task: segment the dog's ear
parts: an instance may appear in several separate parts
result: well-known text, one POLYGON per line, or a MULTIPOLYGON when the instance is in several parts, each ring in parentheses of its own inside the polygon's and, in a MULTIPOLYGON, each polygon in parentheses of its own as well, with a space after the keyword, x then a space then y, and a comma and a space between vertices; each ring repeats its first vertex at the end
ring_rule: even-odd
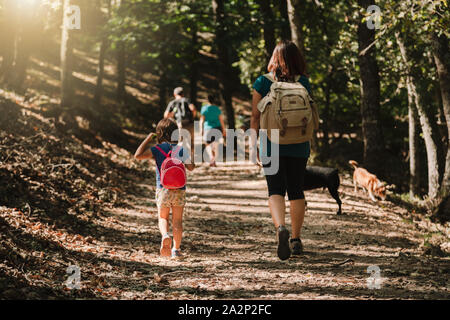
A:
POLYGON ((388 190, 391 190, 395 189, 396 186, 393 184, 389 185, 387 185, 384 187, 388 190))

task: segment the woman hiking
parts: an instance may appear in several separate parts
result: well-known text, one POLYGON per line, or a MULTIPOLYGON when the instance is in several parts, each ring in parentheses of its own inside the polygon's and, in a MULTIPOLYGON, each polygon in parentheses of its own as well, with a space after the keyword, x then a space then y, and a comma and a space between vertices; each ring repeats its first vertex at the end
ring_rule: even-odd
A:
MULTIPOLYGON (((269 140, 265 141, 268 148, 262 148, 262 140, 260 150, 260 157, 270 157, 272 148, 279 147, 279 169, 276 174, 271 175, 267 173, 267 164, 264 168, 269 194, 269 206, 273 221, 277 230, 278 246, 277 255, 282 261, 287 259, 292 255, 299 255, 304 251, 300 236, 305 214, 305 198, 303 190, 304 177, 307 163, 310 153, 310 142, 314 128, 318 126, 318 116, 315 112, 315 121, 310 121, 300 132, 305 135, 304 142, 284 144, 281 143, 277 145, 269 140), (286 192, 288 195, 292 227, 292 236, 289 243, 289 232, 286 228, 285 216, 286 210, 285 198, 286 192)), ((291 83, 295 84, 300 83, 309 94, 310 92, 310 84, 306 72, 306 65, 304 57, 296 45, 290 41, 282 41, 276 46, 268 66, 269 74, 260 77, 253 83, 251 128, 258 132, 260 128, 261 111, 257 108, 262 99, 268 95, 274 82, 291 83)), ((266 135, 261 134, 261 140, 268 139, 266 135)))

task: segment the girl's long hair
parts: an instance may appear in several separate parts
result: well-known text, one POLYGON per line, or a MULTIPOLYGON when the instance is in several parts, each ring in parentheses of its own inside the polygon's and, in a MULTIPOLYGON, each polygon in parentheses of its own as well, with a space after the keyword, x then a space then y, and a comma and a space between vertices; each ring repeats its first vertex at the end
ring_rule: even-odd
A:
POLYGON ((170 143, 176 143, 176 141, 172 141, 172 136, 175 131, 178 130, 178 126, 176 122, 172 119, 168 118, 162 120, 158 123, 156 128, 157 142, 160 144, 165 142, 170 143))
POLYGON ((284 40, 278 43, 274 50, 268 66, 268 71, 273 72, 278 81, 295 81, 295 77, 299 75, 306 75, 306 64, 305 59, 303 55, 297 46, 291 41, 284 40))

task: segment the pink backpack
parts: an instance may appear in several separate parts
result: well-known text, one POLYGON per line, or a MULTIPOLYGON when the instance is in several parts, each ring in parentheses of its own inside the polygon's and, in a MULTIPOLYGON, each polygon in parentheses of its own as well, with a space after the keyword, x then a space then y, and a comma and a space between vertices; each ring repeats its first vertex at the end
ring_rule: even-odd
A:
MULTIPOLYGON (((155 146, 166 158, 163 162, 161 166, 160 173, 161 183, 164 188, 169 189, 180 189, 185 187, 187 181, 186 176, 186 170, 184 165, 182 161, 178 159, 171 156, 172 152, 171 150, 167 155, 159 146, 155 146)), ((177 154, 177 150, 180 148, 175 149, 175 154, 177 154)))

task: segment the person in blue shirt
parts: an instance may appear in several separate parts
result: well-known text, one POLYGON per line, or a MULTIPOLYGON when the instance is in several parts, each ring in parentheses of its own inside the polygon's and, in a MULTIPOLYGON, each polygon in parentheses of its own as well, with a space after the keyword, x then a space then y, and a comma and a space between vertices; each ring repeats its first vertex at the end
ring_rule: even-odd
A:
MULTIPOLYGON (((266 174, 269 196, 269 207, 277 231, 278 243, 278 255, 281 260, 287 260, 293 254, 297 255, 302 253, 303 248, 300 236, 305 214, 305 197, 303 191, 304 178, 307 162, 310 155, 310 141, 302 143, 279 145, 279 171, 273 175, 266 174), (287 192, 290 203, 290 209, 292 228, 292 237, 289 244, 289 233, 285 225, 285 213, 286 209, 285 198, 287 192)), ((251 128, 258 132, 260 127, 260 118, 261 114, 257 107, 258 103, 269 93, 273 80, 288 82, 299 82, 310 92, 311 88, 306 72, 306 64, 302 53, 292 41, 282 41, 276 46, 268 66, 269 75, 257 78, 253 85, 251 128)), ((260 152, 265 152, 264 156, 271 156, 271 150, 276 145, 267 139, 267 148, 260 148, 260 152)), ((261 136, 261 141, 269 137, 261 136)))
POLYGON ((207 145, 206 149, 208 153, 210 161, 210 166, 215 168, 216 164, 216 158, 218 154, 219 142, 222 137, 226 136, 226 129, 222 112, 216 104, 216 98, 212 95, 208 95, 208 102, 210 103, 202 107, 201 112, 200 127, 203 132, 203 138, 207 145))
POLYGON ((184 162, 186 168, 191 171, 195 169, 195 165, 188 161, 190 153, 185 151, 182 147, 177 146, 176 142, 172 141, 173 133, 180 128, 173 119, 167 118, 160 121, 156 128, 156 133, 150 133, 137 150, 134 157, 138 160, 154 159, 157 167, 156 174, 156 186, 157 190, 155 196, 158 209, 159 219, 159 227, 162 237, 160 252, 161 256, 177 258, 181 256, 181 252, 180 248, 181 244, 183 230, 182 225, 183 212, 185 206, 186 188, 176 189, 165 189, 161 183, 160 173, 162 164, 167 157, 161 152, 168 154, 173 151, 173 156, 184 162), (171 208, 172 210, 173 242, 173 249, 172 246, 172 239, 169 234, 169 219, 171 208), (149 147, 153 140, 157 140, 156 146, 149 147))

